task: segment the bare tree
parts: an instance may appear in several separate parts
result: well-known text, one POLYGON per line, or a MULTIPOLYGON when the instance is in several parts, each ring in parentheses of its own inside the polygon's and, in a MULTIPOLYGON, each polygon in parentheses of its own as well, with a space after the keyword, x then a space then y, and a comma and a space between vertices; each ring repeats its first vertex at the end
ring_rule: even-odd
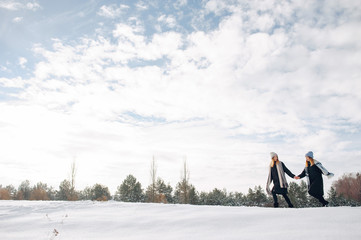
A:
POLYGON ((358 202, 361 202, 361 174, 359 173, 351 173, 347 174, 344 174, 343 176, 333 183, 333 186, 337 193, 337 195, 345 197, 347 199, 351 199, 358 202))
POLYGON ((157 178, 157 168, 154 156, 153 155, 153 159, 151 163, 150 175, 151 179, 151 183, 148 187, 146 193, 147 201, 150 202, 156 202, 157 196, 156 188, 157 178))
POLYGON ((70 180, 70 190, 68 200, 73 201, 74 201, 78 200, 78 196, 75 189, 75 181, 77 170, 76 166, 76 162, 75 159, 74 159, 71 165, 70 180))
POLYGON ((186 204, 190 203, 190 199, 189 196, 191 187, 189 183, 190 173, 189 168, 188 170, 187 163, 186 159, 185 157, 183 164, 183 169, 181 175, 181 181, 177 184, 176 191, 177 196, 179 203, 186 204))

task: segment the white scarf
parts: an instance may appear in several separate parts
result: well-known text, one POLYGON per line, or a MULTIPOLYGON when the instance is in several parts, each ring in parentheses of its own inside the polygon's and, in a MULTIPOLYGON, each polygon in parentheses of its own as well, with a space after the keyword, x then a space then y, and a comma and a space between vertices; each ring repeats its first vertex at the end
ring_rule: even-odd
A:
MULTIPOLYGON (((274 163, 276 164, 276 168, 277 170, 280 183, 280 187, 283 188, 288 188, 288 184, 286 179, 284 171, 282 166, 282 162, 280 160, 278 164, 274 163)), ((269 173, 266 188, 267 193, 270 194, 271 194, 270 188, 269 187, 271 183, 271 165, 269 168, 269 173)))

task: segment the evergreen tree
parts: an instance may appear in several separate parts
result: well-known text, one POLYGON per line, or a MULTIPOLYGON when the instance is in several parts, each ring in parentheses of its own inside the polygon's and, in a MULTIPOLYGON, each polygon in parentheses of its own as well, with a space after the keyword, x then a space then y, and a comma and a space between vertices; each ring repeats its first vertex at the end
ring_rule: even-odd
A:
POLYGON ((91 200, 102 201, 107 201, 111 199, 111 196, 108 187, 104 186, 100 184, 95 184, 92 189, 91 194, 91 200))
POLYGON ((255 205, 254 201, 255 195, 254 191, 250 188, 249 187, 248 192, 246 196, 246 206, 255 206, 255 205))
POLYGON ((79 199, 82 200, 92 200, 92 189, 91 187, 87 187, 82 191, 80 191, 79 195, 79 199))
POLYGON ((29 200, 30 198, 31 192, 30 181, 28 180, 26 180, 22 182, 19 187, 18 190, 16 198, 18 200, 29 200))
POLYGON ((225 202, 227 197, 227 193, 224 191, 218 190, 220 189, 215 188, 213 191, 208 194, 207 203, 207 205, 225 205, 225 202))
POLYGON ((198 193, 193 185, 190 185, 189 194, 189 204, 197 205, 199 202, 199 200, 198 193))
POLYGON ((230 197, 230 198, 232 202, 232 206, 245 206, 246 204, 246 197, 243 193, 237 192, 233 194, 231 192, 230 197))
POLYGON ((66 201, 69 200, 70 196, 71 183, 67 180, 63 180, 59 186, 59 189, 56 194, 56 199, 58 200, 62 200, 66 201))
POLYGON ((198 196, 194 186, 189 183, 189 178, 190 174, 187 165, 186 161, 184 161, 184 162, 181 181, 177 183, 175 193, 174 195, 176 203, 187 204, 196 204, 197 201, 198 203, 198 196))
POLYGON ((307 184, 302 180, 300 184, 294 183, 296 182, 291 182, 289 185, 288 191, 288 195, 295 208, 303 208, 308 206, 308 199, 307 194, 308 196, 307 189, 307 184))
POLYGON ((208 193, 206 192, 201 192, 199 195, 199 200, 198 204, 201 205, 207 205, 208 199, 208 193))
POLYGON ((264 206, 266 205, 268 200, 267 197, 267 196, 261 186, 255 186, 253 190, 250 187, 249 189, 247 197, 247 205, 250 206, 264 206))
POLYGON ((115 198, 120 201, 127 202, 140 202, 144 200, 144 196, 143 191, 141 187, 141 185, 133 175, 128 175, 125 180, 124 180, 120 186, 118 186, 115 198))
POLYGON ((320 201, 310 195, 308 195, 308 202, 307 207, 313 208, 316 207, 320 207, 322 206, 320 202, 318 202, 320 201))
POLYGON ((328 192, 328 196, 329 206, 342 206, 346 203, 346 199, 345 199, 341 196, 338 195, 334 187, 331 187, 329 191, 328 192))
POLYGON ((155 188, 156 190, 156 196, 157 200, 156 202, 168 203, 172 203, 174 202, 172 194, 173 188, 169 185, 171 184, 166 185, 164 181, 160 178, 158 178, 155 188))

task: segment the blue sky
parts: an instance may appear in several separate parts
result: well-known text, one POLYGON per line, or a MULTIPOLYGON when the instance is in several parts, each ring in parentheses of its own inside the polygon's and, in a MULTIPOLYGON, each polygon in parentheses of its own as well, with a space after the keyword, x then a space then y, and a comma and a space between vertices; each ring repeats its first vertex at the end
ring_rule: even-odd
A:
MULTIPOLYGON (((77 184, 80 189, 98 182, 107 185, 113 192, 128 174, 136 175, 145 188, 150 182, 149 169, 153 155, 158 165, 158 175, 174 186, 179 181, 183 160, 187 159, 191 174, 191 182, 200 190, 210 190, 214 187, 246 192, 249 187, 265 184, 270 151, 276 151, 293 173, 300 173, 304 165, 304 154, 310 150, 314 151, 316 158, 339 177, 344 173, 360 171, 361 143, 361 81, 361 8, 356 1, 233 1, 220 0, 200 1, 181 0, 171 1, 0 1, 0 132, 0 164, 5 173, 1 176, 0 184, 18 184, 27 178, 34 183, 44 181, 55 187, 68 176, 71 162, 75 160, 78 167, 77 184)), ((333 182, 325 180, 327 188, 333 182)))

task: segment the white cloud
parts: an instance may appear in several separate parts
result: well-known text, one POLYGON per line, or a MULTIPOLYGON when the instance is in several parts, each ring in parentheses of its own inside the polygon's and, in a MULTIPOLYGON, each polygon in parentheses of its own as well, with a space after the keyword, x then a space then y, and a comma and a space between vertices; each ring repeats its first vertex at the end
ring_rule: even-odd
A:
POLYGON ((37 2, 29 2, 27 3, 26 4, 26 8, 30 10, 35 11, 42 8, 41 7, 37 2))
POLYGON ((26 63, 28 62, 26 58, 22 57, 20 57, 19 60, 19 65, 23 68, 25 68, 26 63))
POLYGON ((0 4, 0 8, 3 8, 9 10, 19 10, 17 9, 21 8, 22 5, 20 3, 12 1, 1 1, 0 4))
POLYGON ((6 78, 0 78, 0 86, 2 86, 10 88, 24 88, 26 81, 20 77, 16 77, 18 78, 10 78, 12 79, 6 78))
MULTIPOLYGON (((200 118, 210 118, 225 121, 229 124, 242 126, 238 131, 243 134, 283 132, 296 134, 307 133, 307 128, 303 126, 308 111, 318 116, 327 115, 349 118, 356 122, 359 117, 352 116, 340 107, 338 112, 325 107, 329 112, 314 112, 312 107, 313 99, 305 99, 311 94, 315 100, 322 98, 318 94, 326 97, 331 94, 352 94, 349 90, 359 86, 352 79, 337 89, 337 80, 327 75, 328 81, 317 80, 318 74, 313 68, 335 69, 334 65, 323 60, 329 50, 324 50, 317 52, 310 51, 301 38, 296 38, 281 31, 272 34, 259 32, 253 33, 242 31, 243 22, 241 13, 236 13, 220 22, 220 28, 208 33, 200 32, 192 33, 187 39, 175 32, 156 34, 150 39, 143 36, 143 29, 124 24, 118 24, 113 32, 113 36, 119 41, 115 46, 106 40, 92 42, 88 45, 72 47, 59 44, 53 52, 46 51, 48 61, 37 64, 37 77, 42 78, 52 75, 60 77, 72 77, 78 81, 97 81, 102 72, 126 85, 126 93, 137 93, 132 97, 130 109, 142 115, 154 115, 170 120, 200 118), (158 60, 164 57, 170 59, 166 76, 158 67, 127 70, 117 67, 106 67, 108 59, 116 63, 126 64, 131 61, 158 60), (143 107, 138 100, 138 91, 149 98, 149 107, 143 107), (318 93, 310 93, 312 86, 317 86, 318 93), (215 97, 218 93, 227 97, 220 99, 215 97), (278 100, 277 95, 288 99, 285 104, 283 99, 278 100), (274 116, 271 119, 264 120, 264 116, 274 116), (156 94, 160 92, 164 92, 161 98, 156 94), (294 65, 289 59, 296 59, 294 65), (187 48, 182 49, 186 40, 187 48), (297 99, 298 94, 304 103, 297 99), (87 49, 80 52, 75 49, 87 49), (297 44, 293 42, 301 41, 297 44)), ((356 108, 359 99, 356 95, 351 101, 340 101, 347 104, 349 109, 356 108)), ((342 51, 338 50, 329 54, 342 56, 342 51)), ((345 70, 354 65, 355 61, 349 61, 345 70)), ((351 72, 358 71, 356 66, 351 72)), ((306 35, 302 30, 299 34, 306 35)), ((299 29, 296 24, 295 30, 299 29)))
POLYGON ((120 16, 124 11, 124 10, 129 8, 129 6, 121 4, 119 6, 115 5, 110 5, 106 6, 106 5, 101 6, 99 12, 98 10, 98 15, 108 18, 116 18, 120 16))
POLYGON ((210 0, 209 2, 208 0, 205 6, 205 9, 210 12, 214 12, 217 15, 221 15, 224 11, 228 11, 234 7, 234 6, 230 1, 216 0, 210 0))
POLYGON ((8 68, 4 66, 0 65, 0 70, 5 72, 6 70, 7 72, 8 68))
MULTIPOLYGON (((190 163, 194 183, 202 189, 214 188, 214 182, 209 183, 201 177, 212 176, 220 187, 244 191, 256 184, 264 184, 269 151, 277 151, 285 157, 292 167, 302 169, 304 152, 314 150, 317 155, 329 161, 330 168, 338 166, 335 160, 345 154, 350 159, 361 154, 355 151, 347 155, 348 149, 358 145, 342 138, 351 132, 356 135, 361 121, 360 104, 361 49, 358 39, 360 22, 355 12, 347 8, 348 17, 343 24, 331 24, 321 27, 306 20, 308 10, 313 12, 315 7, 311 2, 306 2, 305 6, 275 1, 257 2, 249 1, 249 8, 243 8, 220 1, 209 1, 206 8, 217 13, 221 21, 212 31, 177 32, 176 28, 171 31, 148 35, 144 25, 120 23, 116 24, 110 36, 100 36, 79 40, 76 44, 55 40, 52 49, 36 45, 33 50, 44 59, 37 63, 32 78, 1 78, 0 83, 5 87, 18 86, 24 89, 16 95, 20 100, 15 104, 0 104, 1 111, 6 117, 2 118, 0 142, 4 146, 10 146, 0 157, 12 160, 25 158, 36 159, 35 166, 46 165, 52 170, 43 176, 54 175, 54 182, 60 182, 64 176, 56 169, 51 169, 47 159, 52 158, 60 166, 62 161, 71 161, 75 155, 80 165, 79 178, 89 176, 96 181, 102 181, 113 188, 130 172, 140 178, 147 184, 149 163, 154 154, 163 168, 159 174, 174 185, 179 178, 175 173, 179 172, 182 159, 186 155, 190 163), (247 179, 242 184, 233 179, 247 179), (227 16, 222 16, 224 11, 228 11, 227 16), (22 119, 30 119, 25 124, 22 119), (24 146, 24 151, 16 151, 24 146), (225 173, 232 178, 224 178, 225 173)), ((107 17, 118 17, 126 7, 111 5, 102 7, 98 14, 107 17)), ((173 15, 165 14, 155 20, 171 27, 175 22, 173 15)), ((24 58, 19 64, 27 64, 24 58)))
POLYGON ((18 23, 22 21, 23 19, 23 17, 17 17, 13 19, 13 22, 18 23))
POLYGON ((172 16, 161 15, 158 19, 158 23, 159 21, 160 23, 165 25, 170 28, 174 28, 175 27, 177 23, 175 18, 172 16))
POLYGON ((145 1, 138 1, 135 5, 137 9, 138 10, 143 11, 148 9, 148 5, 145 3, 143 2, 145 1))
POLYGON ((35 11, 42 8, 41 7, 36 1, 32 2, 27 2, 11 1, 6 1, 6 0, 0 2, 0 8, 3 8, 8 10, 15 11, 23 9, 35 11))

